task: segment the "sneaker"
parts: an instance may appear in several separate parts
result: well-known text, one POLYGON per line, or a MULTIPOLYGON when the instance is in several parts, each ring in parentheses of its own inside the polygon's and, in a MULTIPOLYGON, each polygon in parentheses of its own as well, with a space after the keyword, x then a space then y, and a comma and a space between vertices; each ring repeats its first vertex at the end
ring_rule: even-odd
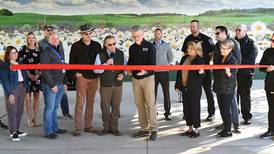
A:
POLYGON ((236 126, 235 124, 234 129, 232 132, 236 134, 240 134, 242 132, 239 130, 239 126, 237 124, 236 126))
POLYGON ((63 116, 66 120, 67 119, 73 120, 73 116, 71 114, 67 113, 68 114, 63 114, 63 116))
POLYGON ((157 138, 157 131, 152 131, 150 136, 149 139, 150 140, 155 141, 157 138))
POLYGON ((245 120, 241 123, 244 125, 250 125, 251 123, 251 119, 246 119, 248 120, 245 120))
POLYGON ((150 132, 148 131, 139 131, 132 136, 135 138, 142 138, 143 137, 151 135, 150 134, 150 132))
POLYGON ((47 138, 50 139, 55 139, 59 136, 56 134, 52 133, 44 136, 47 138))
MULTIPOLYGON (((20 138, 21 137, 27 136, 27 133, 22 131, 17 130, 17 132, 16 132, 20 138)), ((12 137, 14 133, 13 134, 11 130, 10 132, 10 137, 12 137)))
POLYGON ((215 119, 214 115, 210 115, 204 120, 207 122, 211 122, 215 119))
POLYGON ((19 135, 16 133, 14 133, 11 138, 13 142, 19 142, 20 140, 19 135))
POLYGON ((8 129, 8 126, 3 123, 2 122, 0 119, 0 127, 4 129, 8 129))
POLYGON ((63 134, 67 133, 67 130, 65 129, 59 129, 54 133, 59 134, 63 134))
POLYGON ((260 138, 264 139, 274 137, 274 132, 268 130, 268 131, 261 135, 260 138))

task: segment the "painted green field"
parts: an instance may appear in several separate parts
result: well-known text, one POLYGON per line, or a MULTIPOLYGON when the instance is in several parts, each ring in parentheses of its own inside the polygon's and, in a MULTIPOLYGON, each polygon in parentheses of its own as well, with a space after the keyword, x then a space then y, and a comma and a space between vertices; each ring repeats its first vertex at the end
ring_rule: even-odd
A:
POLYGON ((264 22, 268 24, 274 22, 274 9, 266 9, 268 10, 261 11, 255 10, 251 11, 243 10, 238 10, 210 11, 200 15, 196 16, 190 16, 174 14, 155 14, 153 15, 147 14, 148 15, 121 14, 91 15, 82 15, 68 16, 46 15, 46 16, 38 14, 22 13, 15 13, 14 16, 0 16, 0 26, 21 25, 26 25, 35 26, 40 24, 44 24, 45 21, 50 24, 70 24, 76 26, 85 23, 91 23, 95 25, 104 25, 108 27, 115 26, 121 26, 143 25, 148 25, 161 24, 165 25, 182 24, 187 24, 192 19, 196 19, 200 20, 203 24, 205 26, 215 25, 219 24, 232 25, 242 23, 248 24, 256 21, 260 21, 264 22))

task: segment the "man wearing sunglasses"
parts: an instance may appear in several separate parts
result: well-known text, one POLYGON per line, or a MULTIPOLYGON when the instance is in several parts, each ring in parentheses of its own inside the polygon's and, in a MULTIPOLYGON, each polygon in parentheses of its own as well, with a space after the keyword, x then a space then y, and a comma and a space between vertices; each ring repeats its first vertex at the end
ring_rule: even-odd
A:
MULTIPOLYGON (((203 52, 203 57, 205 64, 209 64, 210 62, 213 58, 213 53, 215 49, 215 46, 213 40, 208 36, 200 32, 200 22, 197 20, 192 20, 190 23, 190 29, 191 33, 189 36, 188 35, 184 41, 183 46, 181 50, 183 52, 186 54, 187 52, 187 43, 191 41, 198 41, 201 43, 203 52)), ((204 76, 202 85, 206 94, 207 101, 208 105, 208 116, 206 119, 206 121, 212 121, 214 120, 215 110, 214 100, 213 96, 212 85, 212 74, 211 70, 205 70, 205 76, 204 76)))
MULTIPOLYGON (((254 76, 255 72, 254 68, 248 68, 244 69, 240 69, 238 70, 237 79, 238 86, 237 91, 237 95, 239 104, 241 104, 241 109, 242 117, 244 120, 243 124, 246 125, 250 125, 252 116, 251 111, 251 100, 250 93, 252 85, 252 77, 254 76)), ((237 26, 235 31, 236 31, 235 39, 239 42, 241 51, 242 59, 242 63, 240 64, 249 65, 254 65, 258 52, 257 48, 255 45, 254 41, 248 37, 247 32, 247 26, 243 24, 237 26)))
MULTIPOLYGON (((84 119, 85 123, 85 127, 84 131, 90 133, 97 133, 97 131, 93 128, 92 124, 93 116, 93 111, 95 96, 97 88, 98 78, 98 74, 97 74, 90 70, 76 70, 72 72, 76 78, 76 94, 75 117, 74 121, 75 123, 75 130, 73 134, 75 136, 81 136, 82 117, 84 104, 86 101, 85 117, 84 119)), ((92 32, 94 29, 88 24, 80 26, 80 33, 82 37, 81 39, 73 44, 71 48, 70 54, 70 58, 69 63, 72 64, 87 64, 94 65, 96 57, 96 55, 102 51, 102 48, 100 44, 92 39, 92 32)))
MULTIPOLYGON (((51 25, 46 25, 43 27, 44 31, 44 37, 43 39, 39 41, 39 51, 41 52, 45 50, 48 46, 49 45, 48 38, 50 34, 54 31, 54 27, 51 25)), ((65 92, 62 97, 60 105, 61 107, 62 113, 64 118, 68 119, 72 119, 73 118, 71 114, 70 113, 69 109, 67 93, 65 92)), ((60 50, 64 50, 63 46, 61 41, 60 40, 58 47, 60 50)))
MULTIPOLYGON (((214 53, 214 63, 216 63, 221 56, 220 46, 222 42, 223 42, 227 39, 229 39, 233 41, 234 45, 234 47, 232 51, 232 55, 237 59, 237 64, 241 64, 241 53, 239 43, 235 40, 229 37, 228 31, 226 27, 224 26, 217 26, 215 29, 215 35, 217 42, 215 46, 216 46, 216 49, 214 53)), ((234 97, 232 100, 231 111, 232 118, 232 123, 234 127, 234 133, 240 133, 239 126, 239 121, 238 114, 239 116, 238 107, 236 96, 235 94, 234 97)), ((220 129, 224 126, 222 125, 215 127, 216 129, 220 129)), ((236 95, 236 92, 235 93, 236 95)))

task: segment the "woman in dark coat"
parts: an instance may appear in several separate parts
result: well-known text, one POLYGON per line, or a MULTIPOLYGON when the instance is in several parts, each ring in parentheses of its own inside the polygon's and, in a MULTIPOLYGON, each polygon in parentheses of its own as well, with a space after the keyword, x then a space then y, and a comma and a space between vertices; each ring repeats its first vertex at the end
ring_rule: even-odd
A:
POLYGON ((265 50, 262 58, 260 62, 260 65, 270 65, 269 67, 265 68, 260 68, 260 71, 266 73, 265 82, 265 88, 268 104, 269 108, 268 117, 268 131, 260 136, 262 138, 266 138, 273 137, 274 135, 274 34, 273 32, 270 42, 271 40, 271 47, 265 50))
MULTIPOLYGON (((231 111, 230 111, 232 103, 232 99, 233 99, 236 86, 236 79, 237 69, 233 69, 225 68, 226 69, 215 70, 213 71, 214 77, 213 91, 217 94, 217 99, 220 111, 224 126, 223 130, 217 134, 220 137, 227 137, 232 136, 231 127, 231 111)), ((215 59, 214 58, 215 64, 228 65, 233 65, 237 64, 237 59, 233 56, 232 51, 234 47, 234 44, 232 40, 228 39, 226 39, 226 40, 222 42, 220 46, 221 56, 217 57, 217 59, 215 59)))
MULTIPOLYGON (((183 103, 183 110, 186 123, 189 128, 188 131, 184 132, 181 136, 188 136, 191 138, 195 138, 199 136, 200 136, 200 134, 198 129, 201 125, 199 124, 201 123, 200 116, 200 102, 202 91, 202 79, 204 72, 203 70, 192 70, 188 71, 184 70, 181 70, 177 71, 177 76, 175 85, 175 89, 179 89, 182 93, 183 103)), ((183 56, 181 60, 180 65, 202 65, 205 63, 204 62, 202 58, 202 49, 201 45, 198 41, 194 42, 192 41, 187 44, 187 55, 183 56)))

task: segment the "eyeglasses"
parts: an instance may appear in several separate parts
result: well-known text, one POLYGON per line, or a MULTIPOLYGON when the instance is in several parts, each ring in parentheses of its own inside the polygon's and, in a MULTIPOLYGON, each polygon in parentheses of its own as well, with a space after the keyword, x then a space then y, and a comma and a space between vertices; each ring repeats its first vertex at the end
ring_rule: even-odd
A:
POLYGON ((85 35, 91 35, 93 33, 89 32, 86 32, 81 34, 85 35))
POLYGON ((274 43, 274 39, 270 39, 271 42, 274 43))
POLYGON ((53 31, 53 29, 48 29, 45 31, 49 32, 53 31))
POLYGON ((117 44, 115 43, 111 43, 113 44, 108 44, 108 46, 115 46, 117 44))
POLYGON ((10 55, 14 55, 18 53, 19 52, 10 52, 10 55))
POLYGON ((236 31, 241 32, 241 29, 237 29, 234 31, 238 32, 236 31))
POLYGON ((220 33, 221 32, 216 32, 215 35, 219 35, 220 33))

